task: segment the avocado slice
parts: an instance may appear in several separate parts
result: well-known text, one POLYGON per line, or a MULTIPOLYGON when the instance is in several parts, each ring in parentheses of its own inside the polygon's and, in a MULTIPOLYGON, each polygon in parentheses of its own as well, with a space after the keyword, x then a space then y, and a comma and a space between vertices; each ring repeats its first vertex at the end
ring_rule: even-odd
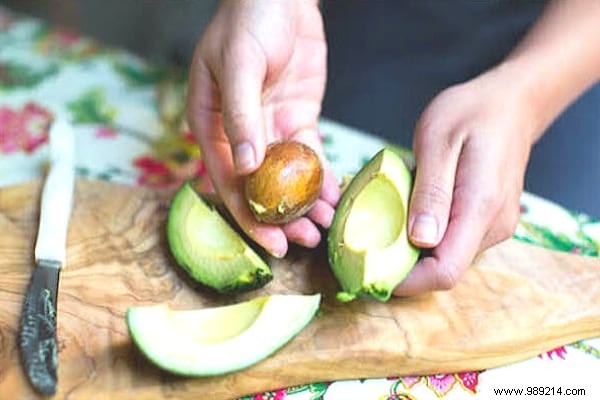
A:
POLYGON ((266 263, 225 220, 214 206, 197 193, 187 181, 178 190, 173 198, 167 220, 167 236, 170 249, 176 261, 193 279, 222 293, 247 291, 262 287, 272 279, 272 273, 270 268, 266 263))
POLYGON ((178 375, 191 376, 210 376, 228 373, 246 368, 266 358, 287 343, 311 321, 319 307, 321 294, 314 295, 274 295, 259 297, 252 300, 231 305, 204 309, 175 311, 163 304, 128 308, 126 315, 126 321, 133 341, 146 357, 160 368, 178 375))
POLYGON ((404 162, 393 149, 384 148, 375 155, 352 179, 343 193, 336 211, 328 236, 328 253, 330 265, 343 290, 336 297, 342 301, 350 301, 361 295, 369 295, 381 301, 388 301, 395 286, 403 280, 413 268, 419 255, 419 250, 410 243, 407 234, 407 218, 408 202, 412 187, 412 177, 404 162))

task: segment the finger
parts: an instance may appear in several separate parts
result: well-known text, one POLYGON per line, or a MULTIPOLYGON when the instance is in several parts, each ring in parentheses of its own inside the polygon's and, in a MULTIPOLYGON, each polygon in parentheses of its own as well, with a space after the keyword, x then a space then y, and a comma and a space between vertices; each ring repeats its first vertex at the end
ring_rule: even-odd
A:
POLYGON ((317 199, 315 203, 307 215, 311 220, 320 225, 324 228, 329 228, 333 219, 334 215, 334 209, 330 204, 325 201, 321 199, 317 199))
POLYGON ((198 137, 202 151, 204 161, 215 188, 236 221, 245 233, 268 252, 277 257, 283 257, 287 251, 287 240, 283 231, 280 227, 258 223, 254 218, 246 205, 243 195, 243 188, 240 176, 235 173, 229 143, 225 135, 222 118, 218 105, 218 92, 207 67, 203 62, 196 59, 190 72, 190 87, 188 107, 190 126, 198 137))
POLYGON ((321 238, 320 232, 312 222, 307 218, 303 217, 295 220, 284 225, 283 229, 288 239, 293 242, 305 247, 312 248, 316 247, 319 243, 321 238))
POLYGON ((425 257, 419 261, 409 275, 394 291, 395 296, 409 296, 431 291, 448 290, 454 287, 469 266, 476 255, 479 247, 479 243, 484 233, 478 230, 479 223, 470 216, 462 216, 450 220, 445 238, 429 257, 425 257), (468 233, 456 233, 465 232, 470 229, 468 233))
POLYGON ((413 269, 405 279, 394 289, 393 294, 395 296, 412 296, 433 290, 429 288, 439 285, 439 282, 433 282, 433 279, 441 280, 439 279, 451 280, 455 277, 439 278, 440 271, 438 265, 438 260, 435 255, 434 255, 420 259, 413 269))
POLYGON ((338 181, 331 167, 329 161, 324 168, 324 175, 322 188, 321 193, 321 199, 326 202, 332 207, 337 206, 341 195, 340 188, 338 181))
POLYGON ((460 151, 460 144, 453 145, 449 143, 454 135, 427 123, 423 122, 418 124, 415 133, 415 141, 416 175, 410 201, 408 225, 410 240, 419 247, 430 248, 436 246, 443 237, 448 222, 457 163, 460 151))
POLYGON ((266 149, 266 135, 262 109, 262 99, 263 83, 267 72, 266 61, 261 51, 250 41, 240 41, 226 47, 221 58, 218 73, 219 86, 222 97, 222 107, 225 131, 229 141, 237 174, 247 174, 255 170, 262 162, 266 149))
MULTIPOLYGON (((272 255, 283 258, 287 251, 287 240, 283 230, 279 227, 273 225, 260 223, 255 219, 248 207, 244 196, 243 185, 243 178, 235 173, 228 142, 223 141, 209 141, 201 143, 206 165, 208 170, 212 171, 211 177, 215 187, 229 210, 244 232, 272 255)), ((204 129, 220 129, 215 124, 204 129)))
POLYGON ((452 211, 446 232, 441 242, 433 251, 432 256, 426 257, 419 261, 409 276, 395 290, 395 295, 410 295, 433 290, 446 290, 452 288, 470 265, 477 254, 484 237, 492 223, 498 209, 496 197, 492 195, 495 189, 490 182, 496 182, 493 178, 493 172, 472 151, 465 149, 462 154, 456 180, 457 184, 454 193, 452 211))

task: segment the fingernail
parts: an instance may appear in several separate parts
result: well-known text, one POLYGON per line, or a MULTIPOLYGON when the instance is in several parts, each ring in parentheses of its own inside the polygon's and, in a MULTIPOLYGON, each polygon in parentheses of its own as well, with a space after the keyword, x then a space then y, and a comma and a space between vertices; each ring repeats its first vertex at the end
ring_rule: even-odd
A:
POLYGON ((277 250, 273 250, 272 248, 269 252, 272 256, 276 258, 281 259, 285 256, 286 252, 285 251, 277 250))
POLYGON ((437 243, 438 231, 438 227, 437 222, 434 216, 427 214, 418 214, 413 223, 411 231, 411 237, 417 244, 428 245, 434 245, 437 243))
POLYGON ((234 158, 236 169, 240 172, 247 172, 255 167, 256 162, 255 153, 252 145, 248 142, 243 142, 235 147, 234 154, 234 158))

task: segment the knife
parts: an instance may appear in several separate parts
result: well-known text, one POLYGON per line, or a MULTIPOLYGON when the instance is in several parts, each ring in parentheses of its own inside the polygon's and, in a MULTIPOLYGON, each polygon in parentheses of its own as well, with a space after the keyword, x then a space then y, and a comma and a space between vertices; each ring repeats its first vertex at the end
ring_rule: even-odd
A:
POLYGON ((29 284, 21 316, 20 335, 20 349, 24 368, 30 382, 41 394, 48 396, 53 395, 56 391, 57 382, 58 354, 56 328, 57 302, 57 294, 60 268, 66 263, 66 240, 74 186, 74 141, 72 129, 69 123, 64 120, 57 118, 53 123, 49 133, 49 149, 50 165, 42 191, 38 232, 35 247, 35 265, 29 284))

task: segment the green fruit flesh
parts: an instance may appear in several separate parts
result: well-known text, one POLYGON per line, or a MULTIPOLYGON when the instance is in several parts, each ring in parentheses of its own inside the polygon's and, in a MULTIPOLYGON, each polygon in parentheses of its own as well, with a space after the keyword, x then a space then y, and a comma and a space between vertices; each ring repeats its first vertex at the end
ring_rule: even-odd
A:
POLYGON ((360 251, 365 251, 371 249, 383 249, 393 244, 400 234, 404 220, 404 208, 400 197, 392 182, 384 176, 380 176, 368 182, 364 188, 355 198, 351 213, 348 214, 344 231, 344 241, 350 248, 360 251), (364 235, 364 227, 369 227, 369 235, 364 235))
POLYGON ((197 310, 175 311, 164 305, 131 308, 127 311, 126 319, 130 333, 137 347, 155 364, 165 370, 179 375, 194 376, 210 376, 223 374, 246 368, 268 357, 296 336, 314 318, 320 303, 320 294, 314 295, 275 295, 260 297, 250 301, 227 306, 197 310))
POLYGON ((387 301, 396 285, 404 279, 412 269, 418 257, 419 251, 408 240, 406 218, 409 198, 412 187, 412 177, 404 163, 393 150, 385 149, 375 155, 359 172, 352 180, 343 194, 336 211, 328 237, 328 252, 331 267, 343 290, 337 297, 342 301, 349 301, 364 293, 382 301, 387 301))
POLYGON ((263 286, 273 278, 269 267, 265 262, 223 218, 215 208, 211 206, 196 193, 190 185, 185 183, 174 196, 168 216, 167 229, 167 235, 170 248, 178 264, 187 271, 193 279, 220 292, 242 291, 255 289, 263 286))

